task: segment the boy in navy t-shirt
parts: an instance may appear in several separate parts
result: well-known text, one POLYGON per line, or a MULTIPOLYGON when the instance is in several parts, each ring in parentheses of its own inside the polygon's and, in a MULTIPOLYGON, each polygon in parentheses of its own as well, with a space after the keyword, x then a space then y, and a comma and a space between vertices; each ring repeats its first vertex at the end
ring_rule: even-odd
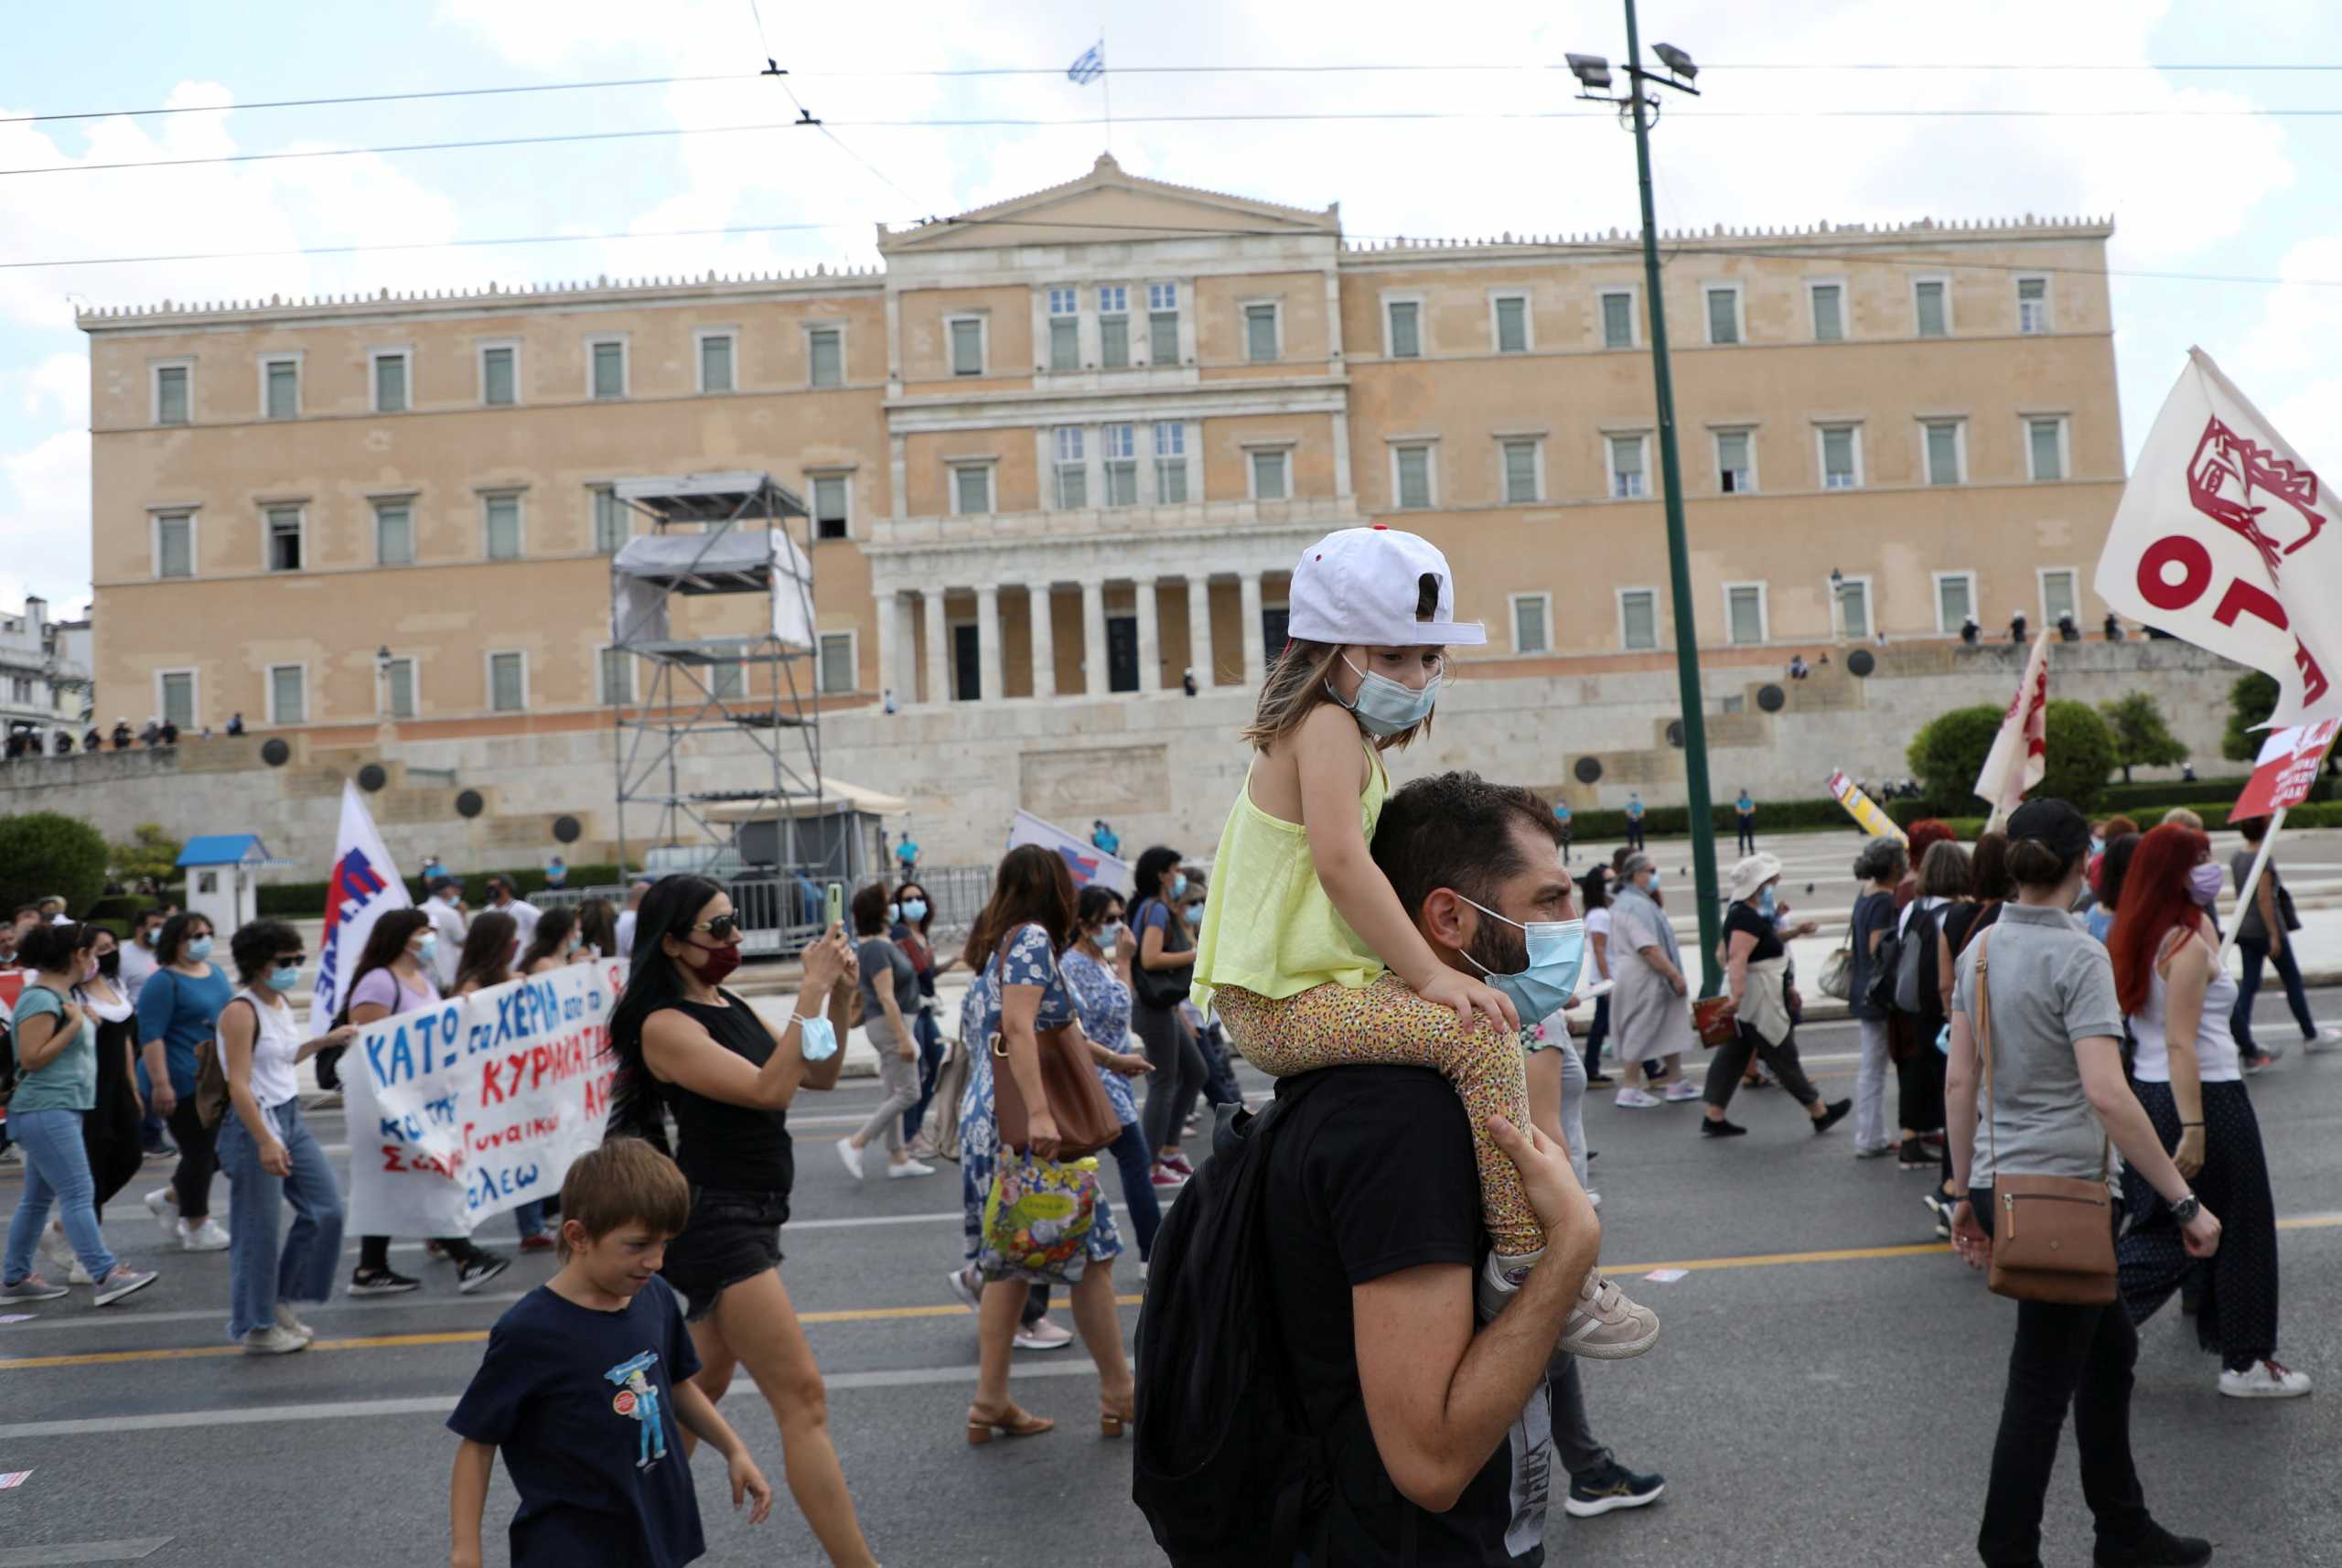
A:
POLYGON ((773 1492, 741 1441, 690 1379, 700 1368, 675 1294, 657 1273, 667 1240, 682 1228, 691 1208, 688 1184, 671 1162, 640 1140, 618 1138, 575 1161, 562 1186, 561 1272, 512 1306, 496 1324, 481 1367, 447 1424, 462 1438, 451 1482, 452 1568, 478 1568, 487 1489, 500 1448, 521 1503, 509 1531, 513 1568, 671 1567, 697 1560, 706 1550, 681 1432, 687 1431, 725 1457, 735 1508, 752 1498, 751 1523, 768 1518, 773 1492))

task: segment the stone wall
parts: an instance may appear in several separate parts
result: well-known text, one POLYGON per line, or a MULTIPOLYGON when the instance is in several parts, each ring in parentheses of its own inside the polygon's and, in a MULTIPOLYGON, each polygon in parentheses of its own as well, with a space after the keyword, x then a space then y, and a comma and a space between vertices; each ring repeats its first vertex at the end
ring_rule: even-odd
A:
MULTIPOLYGON (((562 851, 573 864, 612 859, 617 832, 612 734, 599 731, 326 748, 297 739, 285 767, 263 763, 260 736, 25 761, 0 768, 0 814, 47 809, 83 817, 113 839, 149 821, 176 834, 255 831, 287 865, 270 875, 290 880, 322 878, 331 852, 342 780, 371 761, 383 765, 389 782, 370 799, 390 850, 405 869, 431 851, 467 869, 538 864, 556 849, 551 824, 562 813, 578 817, 586 836, 562 851), (487 810, 468 822, 455 815, 454 797, 465 788, 481 792, 487 810)), ((827 775, 905 797, 928 865, 970 864, 995 857, 1017 804, 1083 833, 1097 816, 1112 821, 1128 850, 1166 841, 1199 858, 1209 855, 1248 761, 1237 734, 1251 714, 1251 693, 1234 691, 1191 699, 1174 693, 914 707, 891 715, 865 708, 824 718, 820 735, 827 775)), ((1817 797, 1832 768, 1872 779, 1902 775, 1910 736, 1945 708, 2008 700, 2022 670, 2022 648, 1917 644, 1876 650, 1876 672, 1858 681, 1835 661, 1803 682, 1746 680, 1745 671, 1708 671, 1705 691, 1713 792, 1721 800, 1745 786, 1760 800, 1817 797), (1766 713, 1759 693, 1777 684, 1784 705, 1766 713)), ((1543 678, 1459 679, 1442 699, 1431 737, 1391 761, 1399 779, 1458 767, 1563 793, 1580 808, 1622 805, 1630 788, 1656 805, 1682 800, 1682 757, 1666 736, 1677 710, 1674 674, 1655 671, 1543 678), (1574 768, 1586 756, 1602 763, 1598 783, 1577 782, 1574 768)), ((2051 694, 2100 703, 2139 689, 2153 693, 2205 773, 2215 773, 2235 666, 2180 642, 2054 645, 2051 694)), ((686 789, 755 789, 768 778, 744 746, 714 742, 684 764, 686 789)), ((630 845, 638 854, 651 815, 629 811, 630 845)))

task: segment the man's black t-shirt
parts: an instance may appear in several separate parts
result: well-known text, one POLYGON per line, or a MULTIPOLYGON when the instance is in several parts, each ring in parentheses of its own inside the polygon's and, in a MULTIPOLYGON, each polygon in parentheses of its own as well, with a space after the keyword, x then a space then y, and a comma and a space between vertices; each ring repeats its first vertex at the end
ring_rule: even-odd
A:
POLYGON ((1314 1564, 1359 1568, 1402 1563, 1411 1514, 1417 1563, 1484 1568, 1536 1568, 1543 1563, 1544 1514, 1551 1480, 1549 1394, 1542 1379, 1520 1421, 1445 1515, 1415 1510, 1395 1489, 1379 1455, 1363 1405, 1355 1346, 1351 1288, 1427 1263, 1475 1267, 1486 1244, 1474 1148, 1463 1101, 1444 1077, 1424 1069, 1355 1066, 1326 1069, 1327 1078, 1271 1135, 1265 1230, 1277 1327, 1310 1423, 1324 1443, 1332 1498, 1303 1532, 1314 1564))
POLYGON ((1747 961, 1757 962, 1782 957, 1786 950, 1773 918, 1766 915, 1745 901, 1735 901, 1728 908, 1723 926, 1727 938, 1734 933, 1746 933, 1754 939, 1756 945, 1747 961))

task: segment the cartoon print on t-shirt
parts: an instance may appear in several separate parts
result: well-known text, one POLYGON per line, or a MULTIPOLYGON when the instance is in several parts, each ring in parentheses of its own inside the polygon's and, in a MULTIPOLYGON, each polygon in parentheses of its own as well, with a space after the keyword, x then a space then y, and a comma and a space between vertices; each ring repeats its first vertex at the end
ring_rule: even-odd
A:
POLYGON ((659 1361, 656 1351, 645 1351, 607 1370, 603 1376, 620 1390, 612 1402, 617 1413, 629 1417, 640 1424, 639 1468, 647 1468, 666 1455, 659 1394, 646 1374, 659 1361))

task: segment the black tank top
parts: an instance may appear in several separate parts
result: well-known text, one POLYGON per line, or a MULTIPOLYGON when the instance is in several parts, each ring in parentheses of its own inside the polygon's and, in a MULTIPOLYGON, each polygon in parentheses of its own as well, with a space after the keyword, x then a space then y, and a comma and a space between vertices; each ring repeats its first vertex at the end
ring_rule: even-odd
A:
MULTIPOLYGON (((788 1194, 793 1186, 793 1145, 783 1111, 764 1111, 709 1099, 675 1083, 661 1084, 662 1097, 675 1118, 678 1138, 676 1163, 694 1188, 705 1187, 788 1194)), ((769 1032, 743 999, 723 991, 728 1007, 681 1001, 671 1004, 700 1024, 718 1045, 761 1069, 777 1047, 769 1032)))

